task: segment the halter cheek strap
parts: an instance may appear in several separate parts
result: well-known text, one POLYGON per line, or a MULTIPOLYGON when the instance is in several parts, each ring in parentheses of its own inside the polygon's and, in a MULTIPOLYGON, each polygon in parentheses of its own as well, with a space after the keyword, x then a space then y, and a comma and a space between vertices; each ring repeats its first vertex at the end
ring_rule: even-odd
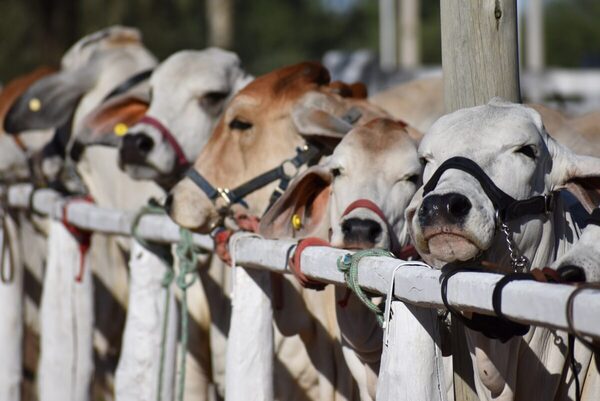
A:
POLYGON ((434 190, 444 172, 451 169, 462 170, 476 179, 498 212, 498 217, 503 221, 510 221, 525 216, 539 214, 546 214, 552 211, 554 200, 554 193, 536 196, 523 200, 517 200, 500 189, 483 170, 476 162, 464 157, 456 156, 445 161, 434 173, 430 179, 423 187, 425 195, 434 190))
POLYGON ((172 148, 176 155, 176 162, 179 167, 186 167, 190 164, 183 150, 178 142, 168 128, 164 126, 161 122, 150 116, 146 115, 140 119, 138 123, 143 123, 151 126, 157 129, 165 141, 166 140, 169 144, 171 148, 172 148))

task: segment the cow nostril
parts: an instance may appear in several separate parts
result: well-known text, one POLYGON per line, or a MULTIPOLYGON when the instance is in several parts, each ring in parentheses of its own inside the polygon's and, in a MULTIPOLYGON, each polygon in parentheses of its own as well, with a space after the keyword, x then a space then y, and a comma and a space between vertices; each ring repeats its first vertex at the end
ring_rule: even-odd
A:
POLYGON ((169 193, 166 198, 164 204, 164 208, 168 215, 169 214, 170 214, 172 206, 173 200, 173 195, 170 193, 169 193))
POLYGON ((364 242, 375 243, 382 232, 383 231, 381 225, 376 221, 369 219, 349 218, 342 223, 341 227, 345 242, 364 242))
POLYGON ((135 135, 136 146, 140 151, 146 154, 150 152, 154 146, 154 142, 152 138, 147 135, 143 133, 142 133, 135 135))
POLYGON ((463 195, 454 193, 448 195, 448 211, 452 216, 457 217, 462 217, 466 216, 469 212, 472 206, 470 200, 463 195))

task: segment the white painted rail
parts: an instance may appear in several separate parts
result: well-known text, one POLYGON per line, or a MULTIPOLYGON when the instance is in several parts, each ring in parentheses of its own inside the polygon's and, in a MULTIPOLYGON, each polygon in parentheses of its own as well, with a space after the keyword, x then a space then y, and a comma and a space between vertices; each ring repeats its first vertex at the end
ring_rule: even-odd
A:
MULTIPOLYGON (((503 289, 502 308, 505 315, 519 322, 559 329, 567 330, 566 309, 567 298, 575 290, 572 286, 523 281, 510 283, 503 289)), ((457 273, 448 283, 448 301, 460 310, 479 312, 493 315, 492 300, 493 289, 502 276, 497 273, 457 273)), ((419 267, 406 267, 396 271, 394 297, 414 305, 437 308, 443 308, 440 291, 440 271, 419 267)), ((239 266, 282 273, 289 273, 286 262, 286 255, 295 242, 288 240, 268 240, 250 237, 237 239, 233 248, 239 266)), ((80 228, 114 234, 129 235, 134 212, 111 210, 84 203, 73 203, 69 205, 68 221, 80 228)), ((337 259, 347 253, 343 250, 321 247, 310 247, 302 253, 302 267, 304 274, 313 279, 336 284, 344 284, 344 276, 336 267, 337 259)), ((33 196, 31 184, 12 185, 8 190, 8 202, 12 207, 30 208, 30 198, 34 211, 57 218, 62 218, 62 208, 66 201, 55 191, 44 189, 37 190, 33 196)), ((600 339, 600 290, 588 289, 578 295, 574 302, 574 327, 581 333, 600 339)), ((399 261, 392 258, 371 258, 364 259, 359 268, 360 284, 366 289, 375 293, 384 294, 388 291, 392 274, 399 261)), ((178 227, 166 216, 145 216, 140 221, 139 232, 146 239, 159 242, 177 242, 179 238, 178 227)), ((209 236, 194 235, 194 242, 204 249, 212 250, 212 240, 209 236)))

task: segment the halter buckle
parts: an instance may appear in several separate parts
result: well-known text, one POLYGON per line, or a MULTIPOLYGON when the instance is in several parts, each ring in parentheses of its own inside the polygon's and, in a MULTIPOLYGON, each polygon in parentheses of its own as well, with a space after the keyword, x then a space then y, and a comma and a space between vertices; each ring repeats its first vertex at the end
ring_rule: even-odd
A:
POLYGON ((286 159, 281 165, 281 171, 283 175, 284 175, 286 179, 290 180, 294 178, 298 175, 299 171, 299 169, 294 163, 291 159, 286 159), (291 166, 293 173, 289 174, 286 171, 286 166, 291 166))
POLYGON ((225 201, 227 206, 231 205, 232 203, 230 196, 230 190, 227 188, 219 188, 221 187, 217 188, 217 191, 220 197, 225 201))
POLYGON ((544 214, 548 214, 553 211, 554 207, 553 208, 554 204, 555 193, 553 192, 548 193, 550 194, 545 194, 544 197, 544 214))

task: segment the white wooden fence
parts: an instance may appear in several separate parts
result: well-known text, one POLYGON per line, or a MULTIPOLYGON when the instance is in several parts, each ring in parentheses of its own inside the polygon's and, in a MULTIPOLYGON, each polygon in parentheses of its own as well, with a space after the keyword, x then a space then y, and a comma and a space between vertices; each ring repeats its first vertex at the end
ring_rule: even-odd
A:
MULTIPOLYGON (((245 268, 236 270, 236 288, 230 334, 230 347, 239 347, 239 352, 228 349, 227 383, 235 383, 235 388, 227 388, 229 399, 247 399, 248 394, 254 394, 257 399, 269 399, 272 395, 272 361, 270 292, 266 271, 288 274, 286 256, 295 241, 283 240, 268 240, 244 234, 233 236, 230 246, 236 265, 245 268), (245 333, 235 333, 236 327, 242 327, 245 333), (243 279, 250 276, 253 280, 243 279)), ((359 281, 362 287, 376 294, 393 294, 392 309, 405 303, 418 309, 443 308, 440 292, 440 272, 424 265, 398 266, 402 262, 396 259, 367 257, 359 265, 359 281)), ((503 291, 502 309, 506 316, 519 322, 559 329, 567 330, 566 307, 567 299, 574 290, 572 286, 532 282, 515 281, 508 284, 503 291)), ((492 292, 501 275, 463 272, 456 274, 448 283, 448 302, 459 310, 493 314, 492 292)), ((134 213, 105 209, 86 203, 73 203, 69 205, 68 218, 70 223, 82 229, 112 234, 129 235, 134 213)), ((52 190, 41 189, 32 194, 32 188, 28 183, 5 188, 8 204, 15 208, 33 208, 35 212, 61 220, 65 200, 52 190)), ((348 251, 324 247, 310 247, 302 253, 302 271, 308 278, 345 286, 343 273, 337 270, 336 261, 348 251)), ((582 292, 573 302, 574 327, 581 333, 600 340, 600 290, 589 289, 582 292)), ((178 227, 166 216, 145 216, 140 220, 139 233, 148 240, 166 243, 179 241, 178 227)), ((195 244, 209 251, 212 247, 212 239, 206 236, 194 235, 195 244)), ((398 359, 408 357, 406 349, 395 351, 391 348, 383 358, 393 359, 394 352, 398 352, 398 359)), ((398 393, 389 392, 379 399, 398 399, 398 393)), ((382 364, 380 379, 391 373, 385 371, 382 364)))

